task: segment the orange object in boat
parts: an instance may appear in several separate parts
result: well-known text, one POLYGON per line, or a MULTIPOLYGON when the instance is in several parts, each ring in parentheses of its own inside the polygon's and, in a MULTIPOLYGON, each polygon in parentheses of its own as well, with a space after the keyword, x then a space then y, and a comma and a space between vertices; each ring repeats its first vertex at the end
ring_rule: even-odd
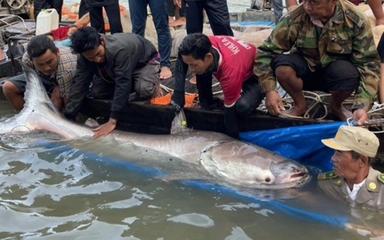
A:
POLYGON ((150 103, 154 105, 167 105, 171 104, 171 99, 172 95, 171 93, 167 93, 167 94, 163 96, 157 97, 151 99, 150 103))
MULTIPOLYGON (((154 98, 151 99, 150 103, 154 105, 170 105, 171 103, 172 94, 170 93, 166 94, 166 95, 154 98)), ((185 103, 184 107, 191 108, 195 106, 198 94, 188 94, 186 95, 185 96, 185 103)))

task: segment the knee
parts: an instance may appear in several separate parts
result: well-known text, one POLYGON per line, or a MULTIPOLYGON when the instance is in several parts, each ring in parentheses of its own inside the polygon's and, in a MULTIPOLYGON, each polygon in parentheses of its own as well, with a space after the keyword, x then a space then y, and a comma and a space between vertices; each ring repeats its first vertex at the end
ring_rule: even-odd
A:
POLYGON ((237 115, 239 115, 241 117, 245 117, 251 113, 254 109, 252 109, 254 105, 245 99, 244 98, 241 98, 236 102, 235 106, 237 115))
POLYGON ((2 85, 2 89, 4 96, 8 96, 18 94, 16 95, 21 94, 21 92, 12 82, 8 81, 4 81, 2 85))
POLYGON ((275 75, 278 82, 286 82, 295 77, 296 77, 296 73, 294 69, 290 66, 278 66, 275 71, 275 75))
POLYGON ((325 70, 324 79, 327 85, 327 91, 343 91, 352 92, 358 88, 360 79, 360 75, 356 67, 351 63, 347 61, 338 60, 328 65, 325 70))
POLYGON ((336 79, 342 80, 345 79, 359 79, 359 73, 357 69, 351 62, 343 60, 338 60, 329 64, 326 68, 326 75, 331 78, 336 79))

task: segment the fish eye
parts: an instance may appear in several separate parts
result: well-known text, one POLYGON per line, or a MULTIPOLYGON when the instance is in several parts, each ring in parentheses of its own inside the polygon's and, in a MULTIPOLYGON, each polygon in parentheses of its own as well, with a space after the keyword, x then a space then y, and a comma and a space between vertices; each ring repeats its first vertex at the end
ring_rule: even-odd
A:
POLYGON ((266 179, 265 177, 265 182, 269 183, 271 180, 268 176, 266 179))

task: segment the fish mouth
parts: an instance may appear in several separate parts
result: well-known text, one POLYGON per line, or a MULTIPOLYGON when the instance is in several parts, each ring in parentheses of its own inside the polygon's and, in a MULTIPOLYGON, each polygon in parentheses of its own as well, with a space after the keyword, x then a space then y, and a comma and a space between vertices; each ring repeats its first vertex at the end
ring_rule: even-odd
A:
POLYGON ((305 177, 309 174, 306 172, 298 172, 300 173, 296 173, 292 175, 291 174, 291 179, 300 178, 305 177))
POLYGON ((280 186, 280 188, 291 188, 291 187, 295 188, 300 187, 307 183, 310 178, 309 172, 308 172, 307 168, 306 168, 302 166, 289 163, 290 164, 284 163, 280 164, 274 165, 271 166, 271 171, 274 175, 276 177, 275 180, 275 184, 281 185, 280 186))
POLYGON ((293 184, 294 182, 296 186, 294 187, 300 187, 307 183, 309 181, 310 177, 310 175, 309 173, 306 169, 299 172, 295 173, 290 176, 290 179, 293 184))

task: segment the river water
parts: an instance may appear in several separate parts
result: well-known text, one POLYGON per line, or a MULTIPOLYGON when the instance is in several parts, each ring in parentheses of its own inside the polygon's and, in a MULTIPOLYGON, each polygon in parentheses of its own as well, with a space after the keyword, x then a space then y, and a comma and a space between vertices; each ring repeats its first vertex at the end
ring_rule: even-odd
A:
MULTIPOLYGON (((251 192, 229 191, 218 186, 157 178, 128 164, 133 160, 124 158, 124 149, 111 142, 90 141, 52 142, 52 136, 42 134, 25 136, 10 135, 0 136, 0 239, 86 239, 199 240, 242 240, 257 239, 280 240, 319 240, 384 239, 384 213, 365 210, 351 209, 326 197, 317 189, 315 177, 301 189, 294 189, 287 191, 257 191, 251 192)), ((230 12, 244 11, 249 5, 249 0, 228 1, 230 12)), ((0 101, 0 118, 9 117, 14 113, 4 101, 0 101)), ((78 1, 65 1, 66 5, 78 1)), ((119 1, 126 6, 128 1, 119 1)))
MULTIPOLYGON (((382 213, 367 211, 363 212, 351 209, 324 197, 318 190, 314 179, 301 189, 294 189, 287 191, 258 191, 242 193, 238 191, 229 191, 213 185, 191 184, 187 182, 151 177, 148 171, 143 171, 129 165, 130 159, 124 159, 124 149, 109 141, 74 141, 68 142, 54 141, 52 136, 44 134, 35 135, 5 135, 0 137, 0 239, 134 239, 183 240, 224 239, 228 240, 267 239, 277 240, 282 239, 312 240, 321 239, 381 239, 365 235, 367 230, 379 234, 383 231, 384 218, 382 213), (344 228, 348 226, 355 226, 348 230, 344 228)), ((0 116, 9 116, 13 114, 6 102, 0 102, 0 116)))

